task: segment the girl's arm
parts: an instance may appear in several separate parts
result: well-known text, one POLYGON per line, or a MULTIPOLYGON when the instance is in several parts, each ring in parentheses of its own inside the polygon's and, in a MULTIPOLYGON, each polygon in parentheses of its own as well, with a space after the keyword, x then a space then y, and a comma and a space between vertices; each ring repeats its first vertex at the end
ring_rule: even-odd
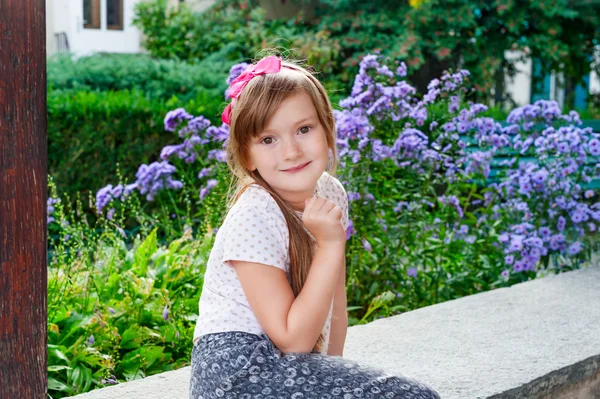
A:
POLYGON ((345 259, 344 262, 344 266, 340 272, 340 276, 335 290, 332 317, 331 326, 328 349, 327 354, 333 356, 343 356, 343 350, 346 338, 348 323, 346 288, 346 274, 345 259))
POLYGON ((245 295, 252 310, 264 331, 279 349, 284 352, 311 352, 322 330, 327 318, 345 260, 345 243, 323 247, 317 247, 306 281, 299 295, 295 298, 284 271, 268 265, 243 261, 231 261, 242 286, 245 295))

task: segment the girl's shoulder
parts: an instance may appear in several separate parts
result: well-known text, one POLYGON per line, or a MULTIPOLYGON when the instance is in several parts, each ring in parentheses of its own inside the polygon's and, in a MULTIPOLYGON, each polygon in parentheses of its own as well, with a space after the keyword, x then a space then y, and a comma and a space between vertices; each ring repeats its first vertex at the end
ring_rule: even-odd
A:
POLYGON ((258 184, 251 184, 243 192, 229 211, 227 215, 226 220, 235 215, 253 214, 258 216, 265 215, 286 221, 279 207, 276 202, 270 194, 258 184))

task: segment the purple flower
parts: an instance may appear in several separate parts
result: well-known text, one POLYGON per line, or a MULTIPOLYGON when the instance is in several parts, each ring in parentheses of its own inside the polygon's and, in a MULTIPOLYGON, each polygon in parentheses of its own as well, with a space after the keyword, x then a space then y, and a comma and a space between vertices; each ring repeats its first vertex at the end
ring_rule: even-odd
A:
POLYGON ((591 139, 588 144, 588 149, 589 153, 593 156, 599 156, 600 154, 600 140, 599 140, 595 138, 593 139, 591 139))
POLYGON ((163 308, 162 316, 165 321, 167 321, 169 317, 169 312, 168 305, 165 305, 164 310, 163 308))
POLYGON ((143 164, 140 166, 136 175, 138 188, 141 194, 146 194, 146 199, 149 201, 153 201, 155 196, 160 192, 167 189, 181 189, 183 185, 182 181, 173 180, 172 176, 177 169, 166 161, 161 162, 155 162, 149 165, 143 164))
POLYGON ((109 376, 111 377, 102 380, 102 384, 106 384, 113 385, 119 383, 114 375, 109 376))
POLYGON ((513 235, 512 238, 509 248, 510 251, 513 252, 521 251, 523 248, 523 237, 525 236, 519 235, 513 235))
POLYGON ((409 267, 407 271, 407 275, 410 277, 416 277, 418 273, 417 269, 414 267, 409 267))
POLYGON ((370 252, 372 250, 372 246, 371 245, 367 239, 363 237, 362 240, 362 242, 364 250, 370 252))
POLYGON ((117 231, 120 233, 123 238, 127 238, 125 231, 120 227, 118 226, 116 226, 117 231))
POLYGON ((204 168, 199 172, 198 177, 198 179, 202 179, 204 177, 208 176, 209 174, 212 170, 212 168, 204 168))
POLYGON ((192 116, 186 112, 184 108, 178 108, 168 112, 165 117, 164 122, 164 127, 166 131, 174 132, 176 127, 180 123, 184 120, 188 120, 192 118, 192 116))
POLYGON ((48 224, 54 221, 55 219, 51 215, 53 214, 54 210, 54 205, 59 202, 61 202, 60 198, 56 198, 48 197, 47 202, 47 222, 48 224))
POLYGON ((95 343, 95 339, 92 333, 88 338, 87 337, 86 344, 89 346, 91 346, 95 343))
POLYGON ((579 253, 582 249, 582 247, 581 242, 577 241, 574 241, 568 248, 568 253, 571 255, 575 255, 579 253))
POLYGON ((208 180, 206 187, 202 188, 199 193, 200 199, 203 200, 218 183, 219 182, 215 179, 212 179, 208 180))
POLYGON ((563 231, 564 231, 566 224, 566 220, 563 216, 559 216, 557 224, 557 230, 562 232, 563 231))
POLYGON ((346 240, 349 240, 351 236, 352 235, 356 234, 356 229, 355 231, 354 225, 352 220, 348 220, 348 226, 346 230, 346 240))

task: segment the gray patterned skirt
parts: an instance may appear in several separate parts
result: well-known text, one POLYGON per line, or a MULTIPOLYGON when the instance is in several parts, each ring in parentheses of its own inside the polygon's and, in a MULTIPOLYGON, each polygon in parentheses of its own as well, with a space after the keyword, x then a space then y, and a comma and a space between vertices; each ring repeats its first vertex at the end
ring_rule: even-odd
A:
POLYGON ((316 353, 282 353, 265 334, 257 335, 244 332, 224 332, 204 335, 193 347, 190 392, 190 399, 325 399, 338 398, 342 399, 371 398, 407 399, 428 398, 436 399, 441 398, 433 389, 422 383, 404 376, 388 374, 380 370, 364 366, 338 356, 332 356, 316 353))

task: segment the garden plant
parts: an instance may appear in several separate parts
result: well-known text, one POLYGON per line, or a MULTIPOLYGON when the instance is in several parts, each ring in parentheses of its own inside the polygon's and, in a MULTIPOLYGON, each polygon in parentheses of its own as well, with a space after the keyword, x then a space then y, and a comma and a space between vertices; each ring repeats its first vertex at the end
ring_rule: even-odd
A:
MULTIPOLYGON (((340 101, 335 112, 341 165, 338 176, 348 192, 351 222, 347 231, 347 292, 350 325, 355 325, 471 294, 583 266, 598 248, 597 226, 600 222, 600 202, 593 184, 600 176, 600 135, 582 127, 577 112, 563 114, 555 102, 543 101, 513 110, 504 122, 486 115, 487 106, 472 101, 473 93, 467 70, 447 71, 430 82, 422 94, 406 81, 407 65, 372 53, 362 58, 350 94, 340 101)), ((228 127, 213 125, 208 118, 177 108, 166 113, 163 129, 174 134, 179 142, 165 146, 156 161, 140 165, 135 176, 116 175, 113 183, 99 189, 92 199, 98 218, 92 225, 83 214, 80 198, 72 209, 58 197, 51 178, 48 204, 50 243, 48 312, 49 316, 49 390, 53 397, 61 397, 187 365, 205 265, 214 236, 221 222, 231 182, 225 162, 228 127)), ((248 64, 233 65, 227 84, 242 72, 248 64)))

